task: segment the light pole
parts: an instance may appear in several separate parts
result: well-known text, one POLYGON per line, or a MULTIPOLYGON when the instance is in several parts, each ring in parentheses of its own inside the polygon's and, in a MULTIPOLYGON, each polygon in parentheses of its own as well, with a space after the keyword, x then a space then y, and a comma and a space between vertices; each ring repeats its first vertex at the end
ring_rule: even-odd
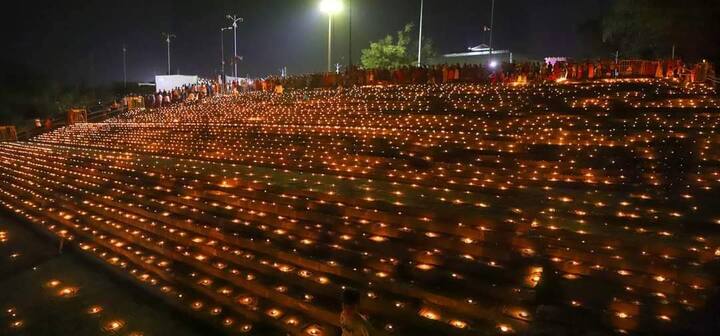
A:
POLYGON ((123 55, 123 78, 124 88, 126 88, 127 82, 126 62, 126 55, 127 49, 125 44, 123 44, 123 49, 122 47, 123 55))
POLYGON ((418 49, 417 62, 417 66, 420 67, 422 59, 420 58, 422 57, 421 53, 422 49, 423 24, 424 4, 424 0, 421 0, 420 14, 419 27, 418 49))
POLYGON ((163 32, 162 35, 166 39, 167 47, 167 57, 168 67, 167 74, 170 75, 171 73, 171 64, 170 51, 170 47, 171 39, 176 37, 175 35, 171 33, 167 33, 163 32))
POLYGON ((224 42, 224 31, 234 29, 231 27, 224 27, 220 29, 221 50, 221 65, 223 81, 224 81, 225 73, 225 63, 224 42))
POLYGON ((352 69, 353 66, 352 47, 352 0, 348 0, 348 47, 349 51, 348 56, 349 56, 348 67, 348 71, 352 69))
POLYGON ((238 57, 237 52, 237 31, 238 23, 243 23, 244 19, 235 15, 227 15, 226 18, 230 20, 232 23, 233 30, 234 34, 234 60, 234 77, 237 77, 237 61, 238 57))
POLYGON ((489 52, 490 58, 492 58, 493 48, 493 43, 494 23, 494 16, 495 4, 495 0, 492 0, 491 5, 491 17, 490 26, 489 47, 489 52))
POLYGON ((327 71, 328 73, 332 72, 332 19, 334 15, 342 11, 343 7, 343 3, 339 0, 322 0, 320 3, 320 10, 328 15, 328 39, 327 62, 327 71))
POLYGON ((672 45, 671 60, 674 60, 675 58, 676 45, 674 44, 672 45))

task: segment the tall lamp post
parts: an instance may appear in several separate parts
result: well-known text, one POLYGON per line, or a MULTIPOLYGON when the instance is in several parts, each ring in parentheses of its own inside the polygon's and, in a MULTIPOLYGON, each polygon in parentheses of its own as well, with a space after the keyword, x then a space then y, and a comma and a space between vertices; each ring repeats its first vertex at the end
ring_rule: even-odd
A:
POLYGON ((167 67, 168 65, 167 74, 170 75, 171 73, 171 66, 170 49, 171 39, 176 37, 175 35, 171 33, 167 33, 163 32, 162 35, 165 39, 167 44, 167 67))
POLYGON ((123 55, 123 78, 124 88, 126 88, 127 84, 127 80, 126 61, 126 57, 127 49, 125 44, 123 44, 123 49, 122 47, 123 55))
POLYGON ((421 0, 420 13, 419 28, 418 49, 417 61, 417 65, 419 68, 422 64, 422 46, 423 28, 423 24, 424 4, 424 0, 421 0))
POLYGON ((237 61, 238 57, 237 52, 237 31, 238 23, 243 23, 244 21, 245 20, 241 17, 236 16, 238 15, 227 15, 226 18, 232 22, 232 24, 234 35, 233 34, 234 40, 234 69, 233 76, 237 78, 237 61))
POLYGON ((328 38, 327 61, 327 71, 328 73, 332 71, 332 25, 333 27, 332 20, 334 15, 342 11, 343 7, 343 3, 339 0, 322 0, 320 3, 320 10, 328 15, 328 38))
POLYGON ((348 0, 348 49, 349 53, 348 54, 349 58, 348 65, 348 70, 351 70, 353 66, 352 44, 352 11, 353 7, 352 0, 348 0))
POLYGON ((494 23, 494 22, 495 0, 492 0, 491 5, 491 15, 490 26, 489 47, 489 52, 490 58, 492 58, 493 48, 493 43, 494 23))
POLYGON ((221 50, 221 65, 223 81, 224 81, 225 73, 225 62, 224 41, 224 31, 234 29, 231 27, 224 27, 220 29, 221 50))

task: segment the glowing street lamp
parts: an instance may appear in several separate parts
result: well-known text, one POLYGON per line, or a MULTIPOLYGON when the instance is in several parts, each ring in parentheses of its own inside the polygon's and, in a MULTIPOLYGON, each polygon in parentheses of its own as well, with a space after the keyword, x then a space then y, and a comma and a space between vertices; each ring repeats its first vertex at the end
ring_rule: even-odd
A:
POLYGON ((329 19, 328 32, 328 47, 327 72, 332 72, 332 21, 333 15, 337 14, 343 10, 343 3, 339 0, 322 0, 319 7, 321 11, 327 14, 329 19))

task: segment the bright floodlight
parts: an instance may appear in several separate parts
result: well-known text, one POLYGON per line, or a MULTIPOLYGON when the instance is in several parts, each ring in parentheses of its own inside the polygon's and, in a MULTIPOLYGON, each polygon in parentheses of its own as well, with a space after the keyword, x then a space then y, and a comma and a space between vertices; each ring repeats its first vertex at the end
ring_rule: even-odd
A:
POLYGON ((320 9, 321 11, 330 15, 335 14, 343 10, 343 5, 342 1, 338 0, 322 0, 320 3, 320 9))
POLYGON ((492 60, 489 65, 491 69, 492 68, 496 68, 498 64, 499 63, 495 60, 492 60))

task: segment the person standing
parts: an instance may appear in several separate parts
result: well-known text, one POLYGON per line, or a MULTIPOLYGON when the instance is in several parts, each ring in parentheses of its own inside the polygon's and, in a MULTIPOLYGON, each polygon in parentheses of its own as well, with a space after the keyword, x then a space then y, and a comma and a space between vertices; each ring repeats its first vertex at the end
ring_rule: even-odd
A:
POLYGON ((366 318, 358 311, 360 299, 360 293, 354 289, 346 288, 342 294, 342 310, 340 318, 340 322, 342 331, 342 336, 371 336, 372 327, 366 318))

